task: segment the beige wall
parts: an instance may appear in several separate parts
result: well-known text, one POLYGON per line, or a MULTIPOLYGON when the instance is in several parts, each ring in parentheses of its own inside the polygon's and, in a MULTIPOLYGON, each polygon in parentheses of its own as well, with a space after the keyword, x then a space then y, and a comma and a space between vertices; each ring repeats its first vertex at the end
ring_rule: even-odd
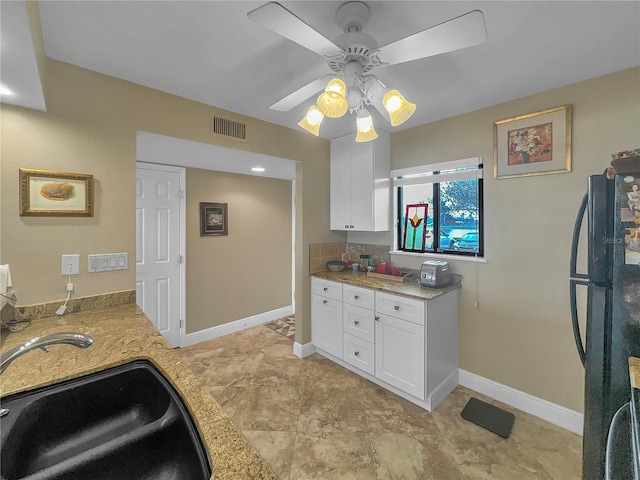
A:
MULTIPOLYGON (((635 68, 487 108, 463 115, 392 134, 392 168, 401 168, 482 155, 484 159, 485 263, 451 262, 453 271, 466 277, 460 293, 460 368, 577 411, 583 411, 583 369, 578 357, 572 333, 568 300, 568 283, 570 243, 577 209, 585 190, 587 175, 602 173, 610 163, 610 153, 640 147, 640 68, 635 68), (569 173, 498 180, 493 180, 493 121, 565 104, 573 105, 573 171, 569 173)), ((349 241, 390 244, 392 235, 350 235, 349 241)), ((395 263, 417 268, 422 261, 392 256, 395 263)))
POLYGON ((292 301, 292 181, 224 173, 191 168, 186 171, 187 208, 186 231, 186 251, 187 333, 189 333, 290 305, 292 301), (228 203, 228 236, 200 236, 199 202, 228 203))
MULTIPOLYGON (((47 113, 5 105, 0 110, 1 205, 0 232, 0 263, 10 263, 19 306, 65 299, 65 279, 60 275, 62 254, 77 253, 81 255, 81 274, 74 278, 74 296, 80 297, 136 288, 133 261, 128 271, 87 274, 87 253, 128 252, 131 260, 135 258, 135 174, 136 131, 143 131, 249 151, 298 161, 296 188, 297 196, 296 305, 301 324, 296 334, 297 341, 305 343, 310 340, 309 306, 308 243, 344 241, 344 235, 329 232, 329 142, 323 139, 150 89, 46 58, 44 69, 47 113), (20 167, 94 174, 95 180, 95 214, 93 218, 20 217, 18 207, 18 171, 20 167), (247 124, 248 139, 247 143, 213 137, 209 132, 208 122, 211 113, 247 124)), ((274 297, 282 297, 278 286, 274 297)))

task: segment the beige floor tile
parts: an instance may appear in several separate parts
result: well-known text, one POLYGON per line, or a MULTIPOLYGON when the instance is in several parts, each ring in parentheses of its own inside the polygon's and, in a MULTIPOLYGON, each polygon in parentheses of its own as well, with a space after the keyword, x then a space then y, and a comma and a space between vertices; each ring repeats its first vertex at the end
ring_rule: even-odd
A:
POLYGON ((316 434, 299 433, 297 435, 295 449, 291 467, 290 480, 299 480, 315 479, 328 480, 371 480, 376 478, 376 467, 368 434, 360 433, 340 433, 336 432, 316 434))
POLYGON ((380 434, 372 434, 372 444, 377 466, 377 480, 458 480, 462 478, 461 472, 451 453, 441 445, 441 438, 435 435, 384 433, 380 434))
POLYGON ((251 386, 245 387, 239 387, 235 400, 235 407, 230 416, 237 427, 242 430, 275 431, 296 431, 301 407, 301 401, 298 389, 293 386, 280 386, 258 387, 251 386))
POLYGON ((289 479, 290 472, 296 437, 296 432, 258 431, 242 431, 249 441, 256 449, 258 453, 272 468, 281 480, 285 480, 289 479))

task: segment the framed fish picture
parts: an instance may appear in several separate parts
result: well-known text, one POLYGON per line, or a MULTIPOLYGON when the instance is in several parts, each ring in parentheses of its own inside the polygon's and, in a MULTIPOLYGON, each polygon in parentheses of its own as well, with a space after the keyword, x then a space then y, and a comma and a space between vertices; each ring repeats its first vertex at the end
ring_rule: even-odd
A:
POLYGON ((93 217, 94 198, 93 175, 87 174, 38 170, 19 168, 20 194, 20 216, 78 216, 93 217))

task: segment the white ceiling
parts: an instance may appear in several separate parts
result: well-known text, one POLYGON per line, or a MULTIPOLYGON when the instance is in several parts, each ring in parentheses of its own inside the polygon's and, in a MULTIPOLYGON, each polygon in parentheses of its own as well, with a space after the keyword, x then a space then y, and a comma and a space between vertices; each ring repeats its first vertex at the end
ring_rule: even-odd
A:
MULTIPOLYGON (((316 95, 287 113, 270 110, 268 106, 309 82, 331 72, 323 58, 249 20, 246 14, 266 2, 260 1, 107 1, 40 1, 39 6, 46 53, 49 57, 166 92, 295 129, 316 95)), ((417 112, 401 127, 392 127, 377 114, 374 120, 376 127, 393 132, 594 77, 640 65, 640 2, 636 1, 492 1, 368 1, 372 16, 364 31, 375 37, 381 46, 475 9, 484 12, 488 39, 483 45, 373 71, 389 87, 396 88, 417 105, 417 112)), ((342 33, 335 21, 336 10, 342 2, 322 1, 282 1, 284 6, 328 38, 333 39, 342 33)), ((323 138, 333 138, 355 131, 355 117, 347 115, 339 119, 324 119, 320 133, 323 138)), ((3 74, 4 79, 5 33, 3 21, 3 74)))

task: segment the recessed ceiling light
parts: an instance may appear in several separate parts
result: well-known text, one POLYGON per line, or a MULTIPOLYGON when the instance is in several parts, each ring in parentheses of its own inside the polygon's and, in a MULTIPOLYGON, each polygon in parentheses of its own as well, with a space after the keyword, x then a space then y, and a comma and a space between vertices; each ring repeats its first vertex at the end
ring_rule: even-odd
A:
POLYGON ((252 171, 257 172, 264 172, 265 170, 265 168, 261 167, 255 167, 251 168, 252 171))
POLYGON ((13 95, 15 92, 10 89, 4 85, 0 84, 0 95, 13 95))

